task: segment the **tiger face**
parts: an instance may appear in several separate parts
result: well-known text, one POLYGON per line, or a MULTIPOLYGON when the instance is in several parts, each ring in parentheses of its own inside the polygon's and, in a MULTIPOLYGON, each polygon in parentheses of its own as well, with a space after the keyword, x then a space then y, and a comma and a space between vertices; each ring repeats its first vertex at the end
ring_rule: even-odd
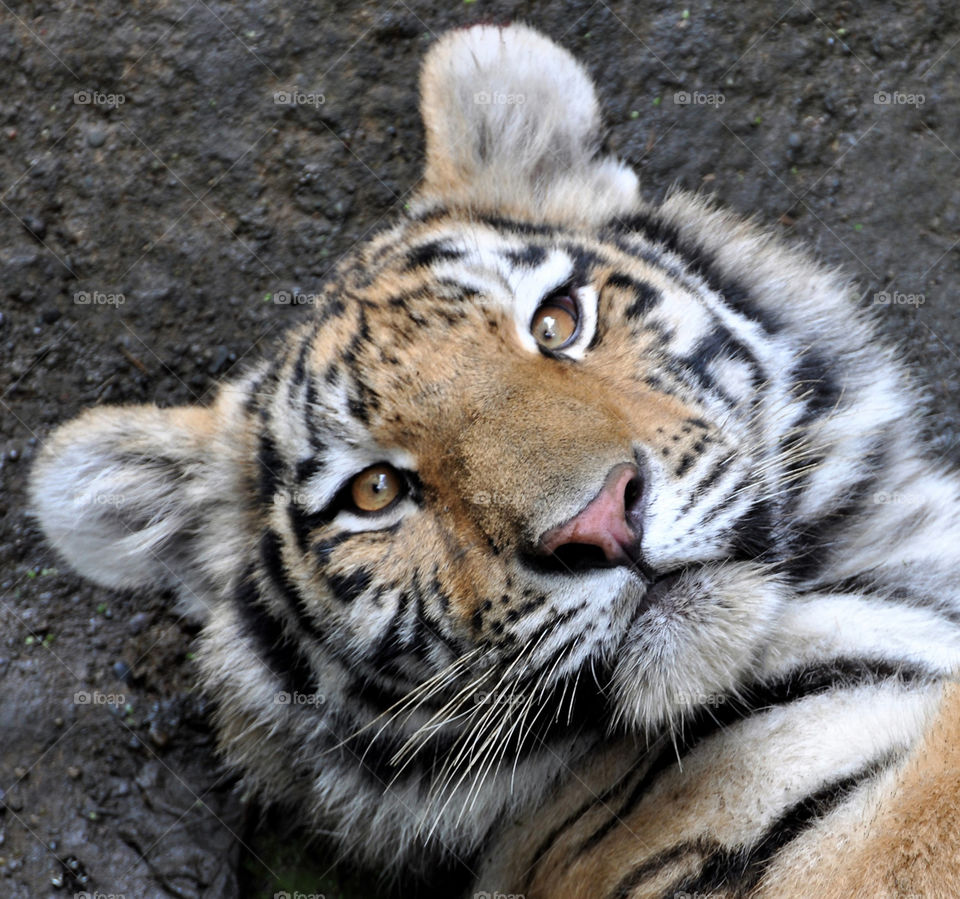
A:
POLYGON ((591 82, 570 55, 527 28, 482 26, 448 35, 429 53, 421 79, 428 159, 422 185, 405 218, 342 262, 307 325, 287 337, 275 358, 225 386, 211 407, 165 410, 145 406, 93 410, 54 434, 33 474, 34 503, 49 538, 80 572, 110 587, 174 586, 203 624, 201 680, 215 698, 223 751, 267 796, 301 802, 344 835, 388 834, 366 852, 395 852, 433 828, 479 840, 504 808, 524 805, 543 779, 503 791, 517 767, 552 773, 600 734, 656 732, 714 695, 733 693, 768 649, 790 585, 820 576, 828 558, 805 551, 801 539, 839 504, 845 480, 876 462, 887 374, 860 383, 844 378, 871 334, 865 324, 834 327, 850 313, 844 291, 828 276, 697 198, 675 195, 659 210, 644 204, 631 171, 600 153, 599 113, 591 82), (777 292, 793 279, 799 300, 780 305, 777 292), (841 478, 824 465, 838 451, 846 461, 841 478), (481 807, 464 823, 462 809, 478 797, 481 807), (524 103, 494 103, 500 96, 524 96, 524 103))
MULTIPOLYGON (((391 232, 365 251, 328 290, 316 323, 301 334, 282 364, 258 386, 262 423, 257 464, 271 555, 293 579, 291 608, 302 610, 303 633, 335 634, 352 669, 401 693, 477 650, 470 674, 523 661, 524 677, 546 689, 576 678, 586 666, 615 667, 631 627, 645 633, 650 658, 703 656, 710 641, 755 640, 777 607, 777 585, 741 592, 776 569, 776 537, 764 524, 744 525, 778 482, 775 449, 755 410, 757 385, 770 378, 744 340, 724 328, 703 286, 670 277, 623 248, 628 227, 616 222, 598 236, 563 224, 531 228, 476 221, 445 211, 391 232), (708 389, 719 375, 723 389, 708 389)), ((654 724, 686 696, 729 688, 738 675, 735 665, 712 673, 690 663, 670 666, 671 682, 631 657, 650 678, 660 705, 643 716, 654 724)))

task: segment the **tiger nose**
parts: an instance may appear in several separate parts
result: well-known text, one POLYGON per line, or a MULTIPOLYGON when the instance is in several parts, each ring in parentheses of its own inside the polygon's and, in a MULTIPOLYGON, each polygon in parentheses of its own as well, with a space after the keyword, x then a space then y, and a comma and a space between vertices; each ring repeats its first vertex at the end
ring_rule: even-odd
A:
POLYGON ((600 492, 584 508, 568 521, 545 532, 538 541, 541 552, 562 558, 595 555, 598 548, 609 565, 628 564, 633 561, 640 538, 639 509, 642 491, 641 479, 637 467, 630 463, 621 463, 610 471, 600 492), (593 551, 577 552, 593 546, 593 551))

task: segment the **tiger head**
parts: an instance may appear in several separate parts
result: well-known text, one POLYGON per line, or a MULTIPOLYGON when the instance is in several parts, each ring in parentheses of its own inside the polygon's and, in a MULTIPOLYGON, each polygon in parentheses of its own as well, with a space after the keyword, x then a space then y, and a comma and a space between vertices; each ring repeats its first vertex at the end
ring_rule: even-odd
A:
MULTIPOLYGON (((658 210, 639 199, 636 175, 602 151, 600 117, 592 83, 572 56, 527 27, 477 26, 447 35, 430 51, 421 73, 427 159, 421 186, 399 222, 347 257, 320 292, 310 321, 286 337, 275 356, 224 387, 210 406, 168 409, 134 406, 93 409, 53 434, 32 474, 33 503, 48 538, 81 574, 111 588, 176 587, 187 610, 202 617, 201 677, 219 699, 218 721, 226 751, 269 793, 293 796, 334 757, 399 770, 433 745, 482 767, 524 755, 524 735, 573 741, 584 729, 657 729, 711 695, 731 690, 756 658, 781 609, 787 540, 776 524, 803 455, 803 399, 792 389, 799 352, 782 330, 766 327, 736 284, 726 280, 684 224, 684 213, 720 216, 700 201, 679 194, 658 210)), ((325 782, 316 803, 332 805, 335 787, 325 782)))

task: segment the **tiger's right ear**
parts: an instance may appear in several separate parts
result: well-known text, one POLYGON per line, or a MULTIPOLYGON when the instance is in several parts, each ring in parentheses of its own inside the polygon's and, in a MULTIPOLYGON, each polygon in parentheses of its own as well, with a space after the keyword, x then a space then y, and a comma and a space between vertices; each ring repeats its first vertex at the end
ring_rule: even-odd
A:
POLYGON ((238 497, 244 495, 238 482, 243 467, 236 453, 243 440, 241 428, 230 427, 231 389, 225 386, 215 406, 162 409, 152 406, 95 407, 57 430, 49 437, 30 474, 31 508, 50 542, 78 574, 109 588, 176 588, 183 611, 203 619, 210 601, 243 555, 243 512, 238 497))
POLYGON ((538 32, 521 24, 501 27, 483 25, 454 31, 442 37, 428 52, 421 72, 421 109, 426 132, 426 167, 418 198, 423 207, 444 205, 491 212, 527 220, 548 220, 589 225, 635 209, 639 200, 637 176, 626 166, 600 152, 602 132, 600 111, 591 79, 572 55, 538 32))

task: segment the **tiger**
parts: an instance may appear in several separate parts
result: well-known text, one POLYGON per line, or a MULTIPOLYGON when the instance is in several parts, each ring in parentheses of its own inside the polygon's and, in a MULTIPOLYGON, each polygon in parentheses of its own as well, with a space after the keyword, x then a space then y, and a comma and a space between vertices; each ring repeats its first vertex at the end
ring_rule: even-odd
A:
POLYGON ((596 87, 574 56, 529 26, 483 24, 446 33, 427 51, 419 82, 426 155, 422 179, 397 219, 339 262, 307 319, 285 336, 274 355, 222 384, 209 405, 94 407, 50 434, 31 473, 32 507, 49 542, 79 574, 109 589, 171 592, 180 612, 201 622, 195 661, 222 755, 246 791, 329 837, 343 857, 395 876, 457 870, 461 895, 558 899, 668 897, 946 897, 960 894, 960 479, 923 444, 925 396, 845 275, 704 195, 672 188, 658 205, 642 199, 636 174, 607 149, 596 87))

